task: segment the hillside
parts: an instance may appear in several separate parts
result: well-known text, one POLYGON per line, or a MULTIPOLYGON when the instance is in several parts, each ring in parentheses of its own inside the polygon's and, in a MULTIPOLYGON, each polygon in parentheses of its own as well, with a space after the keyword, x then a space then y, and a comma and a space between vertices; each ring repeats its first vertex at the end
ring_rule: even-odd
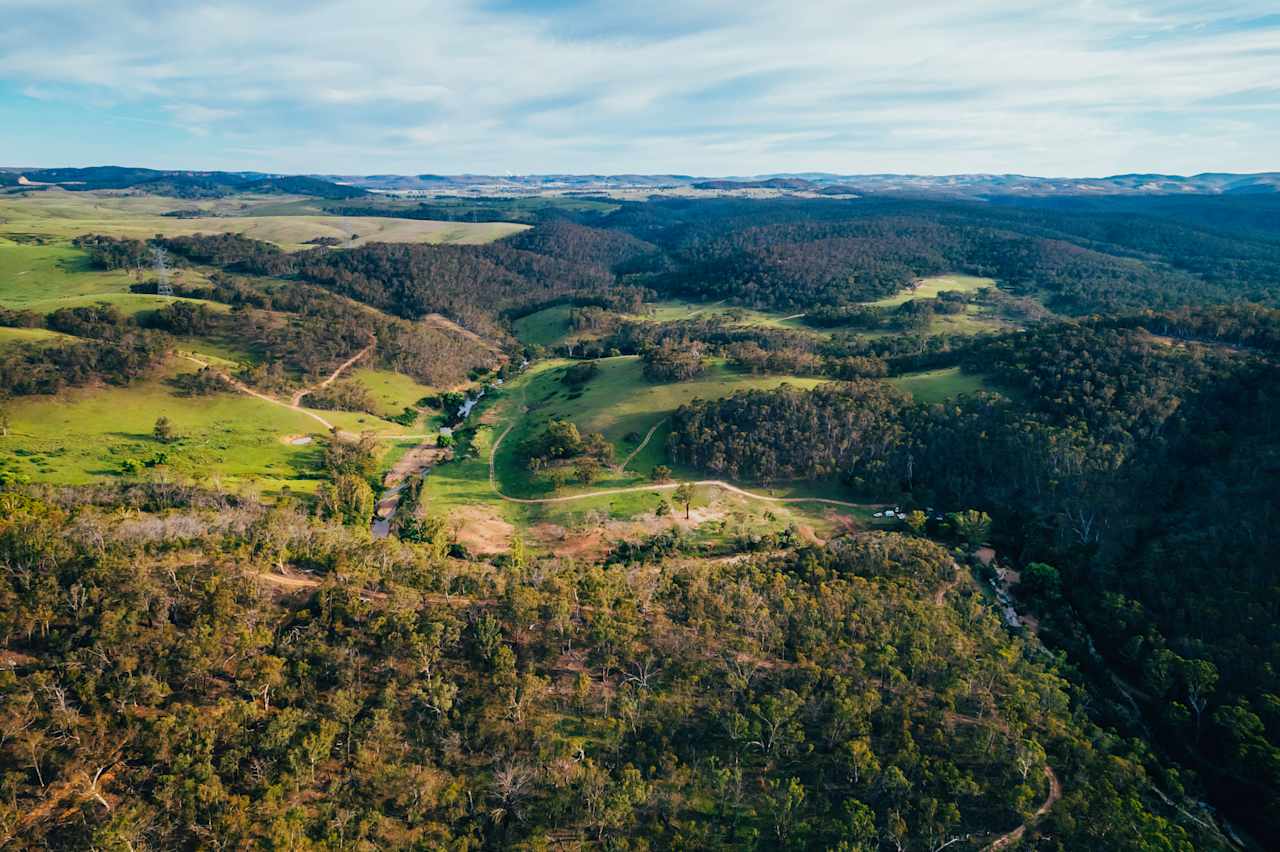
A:
POLYGON ((53 188, 0 195, 0 571, 1 843, 57 848, 352 845, 377 848, 1177 849, 1266 848, 1278 832, 1276 595, 1280 259, 1271 204, 1255 194, 1002 203, 831 195, 580 200, 361 200, 364 218, 336 214, 332 200, 275 195, 246 173, 243 191, 215 199, 53 188), (441 208, 458 221, 395 215, 441 208))

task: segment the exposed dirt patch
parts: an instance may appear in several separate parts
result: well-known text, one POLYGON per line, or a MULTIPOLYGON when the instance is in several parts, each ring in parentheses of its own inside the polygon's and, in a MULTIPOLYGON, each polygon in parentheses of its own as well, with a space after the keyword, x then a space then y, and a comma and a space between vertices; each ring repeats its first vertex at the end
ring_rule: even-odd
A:
POLYGON ((389 489, 397 486, 410 476, 433 466, 441 461, 446 460, 452 456, 452 450, 433 446, 419 445, 409 450, 393 465, 384 478, 384 487, 389 489))
POLYGON ((556 556, 592 561, 602 559, 611 550, 613 542, 625 537, 621 529, 613 530, 614 524, 583 530, 570 530, 555 524, 543 523, 531 528, 530 532, 532 537, 556 556))
POLYGON ((515 528, 498 514, 493 508, 479 505, 457 507, 451 511, 449 521, 454 527, 456 540, 474 554, 490 555, 508 552, 515 528))
POLYGON ((36 657, 20 652, 5 649, 0 651, 0 666, 5 668, 28 665, 38 662, 36 657))

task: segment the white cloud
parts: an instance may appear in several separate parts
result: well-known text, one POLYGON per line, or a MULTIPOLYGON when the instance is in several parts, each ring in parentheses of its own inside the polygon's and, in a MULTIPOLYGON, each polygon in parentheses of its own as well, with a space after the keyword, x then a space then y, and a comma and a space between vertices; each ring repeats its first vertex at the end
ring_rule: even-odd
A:
POLYGON ((1202 5, 1178 0, 1051 2, 913 0, 908 3, 685 0, 655 0, 642 15, 614 3, 555 13, 495 12, 461 0, 336 0, 316 5, 215 2, 196 5, 120 0, 106 16, 87 0, 0 0, 9 35, 0 45, 0 78, 39 93, 84 93, 166 113, 176 126, 227 141, 224 151, 260 152, 265 161, 219 164, 277 170, 356 171, 678 171, 711 174, 821 169, 835 171, 1010 171, 1084 175, 1144 168, 1177 171, 1277 168, 1273 140, 1280 129, 1274 73, 1280 62, 1280 30, 1267 3, 1234 0, 1202 5), (1250 103, 1233 109, 1230 97, 1253 92, 1250 103))

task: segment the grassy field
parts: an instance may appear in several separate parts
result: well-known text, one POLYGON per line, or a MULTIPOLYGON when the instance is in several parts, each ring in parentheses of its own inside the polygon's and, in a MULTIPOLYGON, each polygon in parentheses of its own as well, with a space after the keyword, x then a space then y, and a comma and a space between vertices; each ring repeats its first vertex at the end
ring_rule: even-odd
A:
MULTIPOLYGON (((461 433, 465 437, 457 459, 434 467, 427 478, 422 506, 427 514, 445 518, 458 530, 459 541, 475 552, 503 552, 518 528, 534 548, 564 556, 603 556, 617 538, 638 539, 675 525, 682 527, 687 542, 712 547, 734 537, 748 538, 794 526, 805 537, 824 537, 871 524, 871 509, 838 507, 810 503, 782 504, 760 501, 710 486, 695 487, 691 520, 685 520, 680 507, 664 518, 655 512, 661 504, 671 505, 672 491, 650 488, 647 473, 652 464, 665 461, 664 428, 655 434, 640 470, 607 474, 589 488, 574 484, 555 496, 579 495, 579 499, 555 503, 519 503, 502 500, 489 485, 489 463, 495 441, 503 435, 495 466, 504 493, 519 493, 523 474, 512 453, 520 439, 551 413, 548 408, 525 411, 538 395, 557 388, 560 363, 540 364, 510 384, 506 393, 488 403, 478 422, 461 433), (607 488, 637 488, 624 494, 594 494, 607 488)), ((606 388, 600 376, 599 410, 581 410, 582 418, 615 432, 621 427, 604 407, 626 393, 606 388)), ((799 484, 772 492, 778 496, 842 496, 834 485, 799 484)), ((676 469, 675 475, 682 480, 707 478, 703 472, 676 469)), ((609 359, 625 370, 628 359, 609 359)), ((650 418, 662 417, 662 411, 652 411, 650 418)), ((725 386, 704 396, 726 392, 725 386)), ((589 391, 573 403, 588 398, 589 391)))
MULTIPOLYGON (((9 436, 0 439, 0 454, 9 468, 36 480, 75 485, 120 475, 122 461, 131 458, 146 462, 162 450, 168 457, 166 465, 153 469, 168 476, 218 482, 234 490, 252 485, 271 496, 286 486, 297 492, 311 493, 319 482, 314 471, 319 454, 315 443, 295 446, 284 439, 297 435, 319 435, 324 427, 303 413, 234 392, 190 399, 176 396, 166 379, 197 368, 190 362, 175 358, 154 377, 123 387, 73 388, 56 397, 37 396, 16 398, 8 404, 11 422, 9 436), (182 440, 165 446, 150 437, 156 419, 161 416, 169 417, 182 440)), ((404 434, 404 428, 366 414, 343 412, 320 412, 322 416, 346 430, 404 434)))
POLYGON ((589 487, 576 484, 566 487, 557 496, 646 484, 653 466, 667 463, 665 448, 666 427, 664 421, 678 406, 695 399, 717 399, 748 388, 771 388, 786 383, 809 388, 822 382, 817 379, 753 375, 736 372, 716 361, 701 378, 683 383, 653 384, 644 379, 639 359, 633 355, 599 360, 601 371, 578 395, 559 380, 567 360, 541 361, 511 383, 481 418, 473 444, 480 455, 437 467, 428 478, 428 499, 433 508, 480 502, 497 506, 503 513, 522 515, 588 511, 604 506, 620 516, 651 510, 656 499, 641 493, 594 498, 559 507, 518 508, 499 502, 488 485, 488 462, 491 445, 515 421, 503 439, 495 461, 495 473, 504 493, 514 496, 546 496, 546 485, 533 479, 515 452, 521 442, 538 433, 551 418, 573 421, 583 432, 601 432, 614 445, 616 462, 621 462, 636 449, 650 428, 657 427, 650 441, 623 471, 607 470, 589 487))
POLYGON ((982 376, 964 372, 958 367, 953 367, 903 375, 888 380, 891 384, 911 394, 917 402, 930 403, 941 402, 959 395, 991 389, 982 376))
MULTIPOLYGON (((584 432, 601 432, 614 444, 620 458, 635 447, 624 439, 629 434, 643 434, 681 405, 696 399, 714 399, 730 395, 738 390, 775 387, 786 382, 801 387, 812 387, 822 383, 821 379, 753 375, 733 370, 719 361, 712 361, 704 374, 690 381, 654 384, 643 377, 641 360, 634 355, 599 360, 600 374, 583 387, 581 395, 574 398, 571 389, 559 380, 563 368, 568 362, 561 360, 542 362, 530 370, 521 389, 529 409, 524 426, 534 431, 550 419, 571 420, 584 432)), ((518 426, 507 439, 519 442, 522 428, 518 426)))
MULTIPOLYGON (((743 326, 764 326, 804 331, 815 335, 820 333, 803 325, 797 315, 786 316, 780 313, 762 311, 732 306, 724 302, 702 303, 693 301, 668 299, 652 303, 644 314, 629 315, 631 319, 655 322, 674 322, 688 319, 717 317, 743 326)), ((569 319, 572 308, 567 305, 556 305, 515 320, 513 327, 516 335, 523 343, 547 346, 552 346, 572 338, 569 319)))
POLYGON ((41 345, 74 340, 75 338, 58 332, 40 328, 20 328, 0 327, 0 353, 11 348, 27 346, 33 344, 41 345))
POLYGON ((400 415, 406 407, 415 407, 421 398, 438 393, 435 389, 419 383, 407 376, 392 371, 368 368, 362 368, 351 371, 346 377, 358 381, 368 389, 379 405, 378 413, 386 417, 400 415))
MULTIPOLYGON (((816 329, 805 325, 799 314, 786 314, 736 307, 723 302, 705 303, 683 300, 663 300, 651 304, 645 314, 632 315, 632 319, 656 322, 674 322, 688 319, 717 317, 738 325, 786 329, 825 339, 845 328, 816 329)), ((525 343, 549 347, 575 339, 569 324, 570 306, 560 305, 547 308, 516 320, 513 325, 516 337, 525 343)), ((927 330, 928 334, 974 334, 997 331, 1007 327, 1006 323, 991 315, 989 311, 976 305, 968 305, 964 314, 935 316, 927 330)), ((946 276, 938 279, 929 279, 911 294, 903 294, 871 304, 882 306, 897 306, 912 298, 932 298, 942 291, 972 289, 995 284, 989 279, 946 276)), ((883 337, 899 333, 892 331, 862 332, 867 337, 883 337)))
MULTIPOLYGON (((121 270, 105 271, 91 269, 87 253, 61 242, 48 244, 18 243, 0 238, 0 306, 46 313, 62 308, 90 305, 102 302, 114 305, 123 313, 132 315, 155 310, 181 298, 131 293, 128 288, 135 282, 131 274, 121 270)), ((184 281, 194 284, 203 281, 203 274, 193 270, 183 270, 184 281)), ((197 299, 180 299, 185 301, 202 302, 213 310, 226 311, 228 306, 197 299)))
POLYGON ((58 297, 68 298, 127 292, 134 279, 124 271, 105 272, 91 269, 86 253, 65 244, 52 245, 22 244, 0 238, 0 301, 9 306, 19 306, 58 297))
POLYGON ((922 279, 914 289, 908 289, 887 298, 868 303, 877 307, 896 307, 910 300, 936 298, 941 292, 974 292, 985 287, 996 287, 994 279, 961 275, 945 275, 922 279))
POLYGON ((569 317, 572 309, 569 305, 556 305, 514 320, 513 329, 516 336, 522 343, 531 345, 552 346, 567 338, 570 333, 569 317))
POLYGON ((273 242, 288 250, 301 250, 307 241, 319 237, 334 237, 351 246, 371 242, 486 243, 526 229, 527 225, 501 222, 450 222, 379 217, 347 217, 315 214, 311 202, 269 197, 251 197, 203 201, 147 196, 128 196, 105 192, 70 192, 56 189, 19 195, 0 195, 0 235, 37 235, 57 239, 95 233, 146 239, 157 234, 177 236, 199 233, 241 233, 253 238, 273 242), (175 218, 162 214, 180 210, 207 213, 194 218, 175 218), (286 215, 261 215, 265 212, 286 215))
POLYGON ((757 310, 730 305, 723 301, 708 303, 683 300, 662 300, 652 304, 652 311, 637 317, 657 322, 667 322, 698 318, 706 319, 720 318, 742 326, 762 326, 811 331, 799 321, 799 314, 785 315, 781 313, 757 310))

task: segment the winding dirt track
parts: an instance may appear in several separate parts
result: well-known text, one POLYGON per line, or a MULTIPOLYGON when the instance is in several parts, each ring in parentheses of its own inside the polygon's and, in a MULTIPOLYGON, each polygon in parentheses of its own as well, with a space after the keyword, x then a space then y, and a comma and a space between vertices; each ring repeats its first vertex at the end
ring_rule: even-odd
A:
POLYGON ((376 344, 376 339, 370 334, 370 343, 364 348, 339 366, 325 379, 316 385, 301 389, 292 395, 289 405, 293 408, 299 408, 303 397, 312 391, 329 386, 333 382, 346 370, 358 361, 370 353, 376 344))
POLYGON ((1008 847, 1022 838, 1028 828, 1040 820, 1062 796, 1062 790, 1059 780, 1051 767, 1046 764, 1044 768, 1044 772, 1049 782, 1050 788, 1047 798, 1028 820, 1024 824, 1001 836, 985 848, 983 852, 993 852, 1008 847))
MULTIPOLYGON (((329 385, 340 377, 342 373, 371 352, 376 345, 376 339, 371 336, 371 341, 368 345, 335 369, 327 378, 317 384, 296 391, 287 402, 255 390, 232 376, 224 370, 215 366, 197 357, 194 353, 180 352, 181 357, 202 367, 212 369, 221 378, 238 391, 266 402, 293 410, 314 420, 330 431, 336 428, 333 423, 317 413, 302 406, 301 401, 309 392, 329 385)), ((378 439, 424 439, 432 436, 426 435, 377 435, 378 439)), ((352 434, 342 430, 338 430, 343 437, 352 437, 352 434)))
POLYGON ((493 493, 504 501, 521 504, 547 504, 564 503, 604 496, 651 491, 674 490, 684 484, 698 486, 717 487, 729 492, 748 498, 773 503, 816 503, 856 509, 867 508, 864 504, 827 498, 811 497, 775 497, 756 494, 722 480, 699 480, 684 482, 671 482, 602 490, 558 497, 538 498, 517 498, 503 494, 497 484, 495 466, 497 452, 502 442, 516 424, 513 420, 495 441, 490 451, 489 468, 489 481, 493 493))
MULTIPOLYGON (((315 420, 324 426, 328 431, 336 428, 329 421, 317 414, 304 408, 294 402, 287 402, 256 391, 233 377, 225 371, 215 367, 191 354, 182 353, 182 357, 202 367, 213 369, 216 374, 233 387, 241 392, 267 402, 297 411, 315 420)), ((306 395, 304 390, 301 395, 306 395)))
POLYGON ((630 463, 647 445, 659 427, 665 422, 665 417, 653 425, 648 431, 640 443, 616 468, 619 472, 624 471, 630 463))

